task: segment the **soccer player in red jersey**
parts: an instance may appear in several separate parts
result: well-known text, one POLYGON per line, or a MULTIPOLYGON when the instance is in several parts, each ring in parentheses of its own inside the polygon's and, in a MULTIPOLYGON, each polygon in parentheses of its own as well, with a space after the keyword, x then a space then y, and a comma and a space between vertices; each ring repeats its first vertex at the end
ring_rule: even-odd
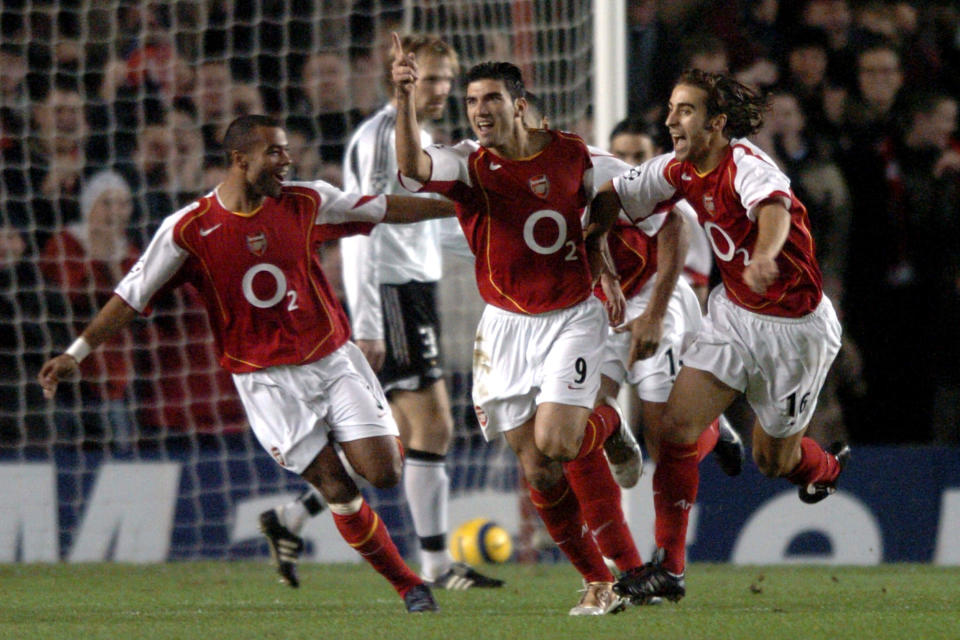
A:
MULTIPOLYGON (((451 203, 405 196, 366 196, 347 194, 322 181, 285 183, 284 179, 290 164, 285 131, 274 117, 248 115, 232 121, 223 139, 230 163, 227 178, 215 190, 167 218, 139 260, 118 285, 112 297, 66 352, 47 361, 38 376, 46 397, 53 397, 59 380, 76 373, 79 363, 93 350, 130 323, 137 314, 149 312, 153 298, 188 281, 200 292, 213 329, 221 365, 231 372, 251 426, 262 446, 286 469, 300 474, 325 496, 341 536, 396 588, 410 612, 436 611, 438 607, 427 585, 403 562, 382 521, 366 502, 332 446, 335 441, 358 474, 377 487, 391 487, 400 482, 402 463, 397 427, 376 377, 358 348, 349 342, 349 323, 322 271, 317 250, 323 241, 370 231, 379 222, 411 222, 454 214, 451 203)), ((270 549, 279 558, 290 551, 282 539, 270 549)))
POLYGON ((761 127, 765 102, 762 96, 727 76, 694 70, 684 73, 672 91, 666 123, 674 142, 674 152, 653 158, 600 188, 593 207, 600 231, 613 223, 622 208, 636 223, 684 198, 692 205, 708 235, 723 281, 709 296, 709 312, 695 340, 688 349, 659 424, 660 459, 653 480, 658 554, 639 574, 624 577, 615 587, 620 594, 642 602, 655 595, 678 601, 684 594, 685 540, 689 511, 696 498, 698 480, 697 441, 703 431, 743 392, 758 417, 753 430, 753 457, 760 470, 769 477, 784 477, 798 486, 802 501, 817 502, 835 491, 837 479, 849 456, 849 448, 837 442, 827 452, 804 434, 826 374, 839 348, 841 328, 830 300, 824 296, 806 209, 792 193, 788 179, 768 156, 744 137, 761 127))
MULTIPOLYGON (((535 506, 551 536, 581 574, 587 587, 570 615, 601 615, 622 610, 623 602, 612 592, 612 575, 584 521, 581 505, 564 475, 562 462, 588 458, 612 442, 624 449, 619 411, 608 404, 593 409, 599 385, 599 366, 607 324, 603 306, 592 294, 594 266, 600 263, 599 241, 588 248, 580 221, 594 191, 589 150, 578 136, 547 130, 528 130, 522 122, 527 105, 520 70, 508 63, 483 63, 467 72, 466 111, 478 142, 464 141, 452 147, 421 147, 415 105, 416 60, 402 49, 396 36, 393 72, 397 100, 396 147, 401 183, 410 190, 439 192, 456 202, 459 220, 474 256, 478 290, 487 304, 477 331, 474 349, 473 399, 480 424, 488 440, 502 433, 518 457, 535 506)), ((634 440, 630 459, 609 453, 623 463, 639 465, 639 449, 634 440)))

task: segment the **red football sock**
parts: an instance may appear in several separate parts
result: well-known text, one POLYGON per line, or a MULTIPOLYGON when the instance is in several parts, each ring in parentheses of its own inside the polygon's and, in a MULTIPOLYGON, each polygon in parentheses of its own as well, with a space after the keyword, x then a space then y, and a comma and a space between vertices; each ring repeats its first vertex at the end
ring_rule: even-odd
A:
POLYGON ((708 428, 701 434, 697 441, 698 457, 698 462, 703 460, 708 454, 712 452, 719 438, 719 418, 712 422, 708 428))
POLYGON ((418 576, 405 564, 380 517, 364 500, 359 511, 350 515, 333 514, 334 521, 342 537, 379 573, 385 577, 402 597, 414 586, 422 583, 422 579, 418 576))
POLYGON ((789 481, 796 485, 803 486, 817 482, 824 482, 828 483, 836 479, 840 471, 840 466, 835 456, 825 451, 817 442, 810 438, 804 437, 800 441, 801 459, 797 466, 786 476, 789 481))
POLYGON ((620 425, 620 420, 616 411, 608 405, 600 405, 594 409, 588 419, 580 449, 575 459, 578 459, 600 449, 606 440, 620 425))
POLYGON ((667 556, 662 566, 672 573, 682 573, 685 565, 685 544, 689 513, 696 499, 699 477, 697 444, 679 444, 665 441, 660 444, 660 458, 653 477, 654 504, 656 516, 655 529, 655 538, 657 546, 665 550, 667 556))
POLYGON ((607 567, 593 538, 585 529, 585 525, 578 500, 564 476, 560 481, 542 493, 529 486, 529 491, 532 502, 550 535, 574 566, 587 582, 613 582, 613 576, 607 567))
POLYGON ((621 499, 621 490, 614 480, 602 450, 594 450, 591 454, 564 464, 564 471, 581 507, 584 519, 589 527, 602 554, 613 561, 621 572, 641 566, 642 561, 624 517, 621 499))

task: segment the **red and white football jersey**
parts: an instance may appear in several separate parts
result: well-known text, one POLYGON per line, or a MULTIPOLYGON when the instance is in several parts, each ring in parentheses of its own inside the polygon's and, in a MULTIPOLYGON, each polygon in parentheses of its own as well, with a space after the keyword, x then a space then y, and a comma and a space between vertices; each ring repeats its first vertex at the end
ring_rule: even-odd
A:
POLYGON ((346 194, 325 182, 286 183, 279 199, 266 198, 262 206, 248 215, 225 210, 214 191, 166 219, 140 259, 116 288, 116 293, 138 312, 148 313, 151 301, 160 291, 189 282, 199 290, 213 329, 221 365, 231 372, 241 373, 278 365, 304 364, 320 359, 341 346, 349 337, 349 323, 320 266, 319 247, 322 242, 349 235, 369 232, 386 214, 386 198, 346 194))
POLYGON ((756 313, 786 317, 799 317, 814 311, 822 296, 822 276, 815 257, 815 247, 806 210, 790 189, 789 179, 762 150, 746 139, 734 139, 719 165, 706 175, 699 175, 690 162, 679 162, 672 153, 653 158, 612 181, 627 214, 633 221, 639 221, 684 199, 693 207, 713 249, 728 297, 736 304, 756 313), (750 259, 757 235, 756 207, 769 200, 780 200, 790 213, 791 223, 787 240, 776 260, 780 275, 763 295, 754 294, 743 280, 743 272, 750 259))
POLYGON ((445 195, 457 204, 457 216, 475 258, 475 271, 479 292, 487 303, 513 312, 535 314, 571 307, 591 296, 591 278, 583 239, 582 216, 594 193, 590 155, 583 141, 573 134, 550 131, 553 140, 535 156, 518 160, 503 158, 469 140, 450 147, 435 145, 426 149, 433 162, 431 179, 424 185, 401 175, 401 184, 413 191, 429 191, 445 195))

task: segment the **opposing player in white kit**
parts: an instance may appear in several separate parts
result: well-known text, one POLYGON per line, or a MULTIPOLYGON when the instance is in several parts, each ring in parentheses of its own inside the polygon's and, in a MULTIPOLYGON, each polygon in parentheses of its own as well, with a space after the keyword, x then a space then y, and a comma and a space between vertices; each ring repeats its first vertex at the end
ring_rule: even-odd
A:
MULTIPOLYGON (((503 582, 483 575, 466 564, 453 562, 446 542, 449 482, 444 462, 453 434, 453 420, 443 372, 439 315, 437 308, 437 282, 442 274, 442 248, 445 224, 462 237, 455 219, 435 219, 409 225, 379 225, 369 234, 340 239, 344 283, 355 342, 379 377, 399 428, 405 455, 403 486, 420 546, 421 576, 432 586, 450 589, 503 586, 503 582)), ((358 193, 407 194, 398 184, 394 138, 396 106, 393 100, 359 126, 346 149, 343 170, 345 191, 358 193)), ((456 51, 434 36, 404 36, 403 46, 419 55, 422 73, 417 85, 417 119, 440 119, 459 68, 456 51)), ((323 506, 311 491, 292 502, 261 513, 261 527, 268 537, 279 536, 296 541, 308 515, 315 515, 323 506)), ((296 585, 296 553, 292 553, 276 566, 284 582, 296 585)), ((433 143, 429 132, 420 131, 424 146, 433 143)))
POLYGON ((826 374, 840 346, 840 325, 829 299, 824 296, 806 209, 791 192, 788 179, 760 149, 744 138, 762 125, 765 100, 749 88, 724 75, 692 70, 683 74, 672 92, 666 122, 674 142, 674 152, 656 157, 599 189, 593 212, 601 227, 612 224, 622 208, 633 221, 640 221, 684 198, 694 207, 713 247, 723 283, 710 294, 708 317, 685 357, 660 423, 660 459, 652 482, 655 494, 657 557, 639 574, 624 577, 616 586, 617 592, 640 602, 657 595, 676 600, 684 596, 685 541, 689 510, 696 498, 698 480, 697 441, 704 429, 743 392, 758 417, 753 430, 753 457, 764 475, 786 478, 797 486, 804 502, 817 502, 832 493, 849 456, 849 448, 837 442, 827 452, 804 434, 826 374))
MULTIPOLYGON (((589 153, 579 137, 554 131, 525 129, 523 119, 526 104, 520 70, 508 63, 485 63, 472 68, 466 77, 466 113, 479 142, 465 141, 453 147, 422 148, 414 104, 418 68, 413 55, 404 53, 396 35, 393 71, 398 107, 396 131, 397 158, 403 187, 442 193, 458 203, 458 219, 474 254, 478 289, 487 304, 477 331, 474 350, 473 398, 478 417, 487 439, 502 433, 520 461, 534 504, 549 533, 583 577, 586 586, 579 604, 570 610, 571 615, 599 615, 619 611, 624 605, 612 591, 612 576, 585 524, 578 498, 566 480, 561 462, 591 458, 604 465, 603 445, 624 447, 619 412, 607 404, 593 409, 599 385, 599 362, 607 322, 602 304, 592 295, 591 259, 599 262, 599 245, 586 245, 580 219, 594 192, 589 153)), ((633 441, 632 463, 639 466, 639 450, 633 441)))
MULTIPOLYGON (((188 282, 199 290, 211 321, 222 365, 231 372, 251 425, 262 446, 286 469, 297 473, 319 490, 327 501, 340 534, 396 589, 410 612, 436 611, 438 607, 428 587, 402 560, 383 523, 364 500, 334 449, 335 442, 357 473, 378 488, 397 485, 403 466, 397 428, 377 379, 357 347, 350 342, 346 317, 320 268, 317 250, 322 242, 357 233, 368 233, 379 222, 411 222, 453 214, 450 203, 399 196, 364 196, 345 193, 324 182, 283 182, 290 163, 285 132, 276 119, 252 114, 232 121, 223 140, 230 162, 227 178, 212 192, 166 219, 142 256, 117 287, 114 295, 67 352, 46 361, 38 377, 46 395, 52 398, 59 380, 76 373, 79 362, 112 334, 124 328, 137 314, 149 312, 151 301, 161 292, 188 282)), ((286 553, 283 544, 271 552, 286 553)))

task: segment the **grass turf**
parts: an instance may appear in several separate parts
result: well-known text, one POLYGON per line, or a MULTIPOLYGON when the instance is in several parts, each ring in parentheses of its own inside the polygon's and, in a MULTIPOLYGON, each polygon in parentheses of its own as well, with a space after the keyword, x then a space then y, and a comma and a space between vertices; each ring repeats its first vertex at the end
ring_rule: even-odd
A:
POLYGON ((960 569, 904 564, 864 568, 842 567, 742 567, 696 564, 688 568, 688 596, 678 604, 666 603, 657 607, 630 607, 620 615, 586 619, 566 615, 578 598, 579 580, 570 565, 492 566, 488 572, 509 581, 505 589, 435 593, 443 611, 432 615, 408 615, 390 586, 365 565, 301 565, 301 586, 297 591, 277 583, 272 567, 262 562, 201 562, 138 566, 111 564, 63 565, 0 565, 0 638, 164 638, 347 638, 352 640, 433 639, 495 639, 592 640, 601 638, 798 640, 831 638, 932 640, 960 638, 960 569))

